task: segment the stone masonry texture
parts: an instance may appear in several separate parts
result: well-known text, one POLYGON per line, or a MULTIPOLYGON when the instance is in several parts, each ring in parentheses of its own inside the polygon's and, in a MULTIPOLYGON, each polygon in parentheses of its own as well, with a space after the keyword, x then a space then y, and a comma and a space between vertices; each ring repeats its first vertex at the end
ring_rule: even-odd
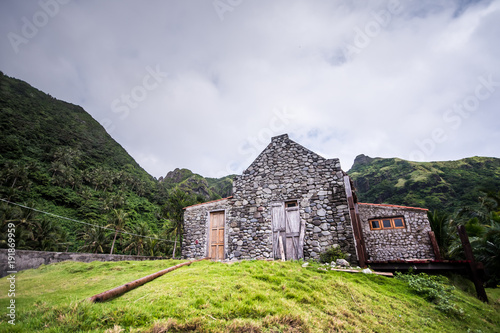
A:
MULTIPOLYGON (((220 200, 192 206, 185 209, 184 218, 184 232, 182 254, 184 258, 199 258, 208 256, 209 218, 210 212, 221 211, 225 211, 227 217, 227 212, 230 208, 228 198, 220 200)), ((227 240, 227 231, 226 233, 226 242, 227 240)))
POLYGON ((291 140, 285 135, 274 137, 268 146, 242 174, 234 179, 232 197, 215 202, 197 205, 186 208, 183 247, 183 256, 187 258, 202 257, 208 255, 208 234, 209 212, 225 210, 225 258, 230 259, 272 259, 273 255, 271 209, 271 203, 278 202, 297 201, 301 218, 305 223, 304 246, 304 259, 317 259, 320 253, 337 244, 346 253, 350 255, 350 261, 357 262, 343 179, 345 174, 342 170, 338 159, 325 159, 291 140))
MULTIPOLYGON (((210 213, 224 211, 224 258, 229 260, 240 259, 273 259, 273 228, 271 212, 273 204, 295 201, 298 205, 300 219, 304 232, 304 240, 303 249, 304 259, 318 259, 320 254, 333 246, 338 246, 347 256, 352 265, 358 262, 344 182, 345 174, 342 170, 338 159, 326 159, 290 140, 286 134, 272 138, 271 142, 249 167, 242 174, 234 179, 232 196, 227 198, 197 205, 186 207, 184 217, 183 258, 201 258, 209 255, 209 236, 210 213)), ((426 259, 434 259, 433 249, 428 234, 431 229, 426 213, 427 209, 387 205, 365 204, 358 204, 363 236, 369 260, 426 259), (405 229, 370 230, 369 218, 405 217, 405 229)))
POLYGON ((365 243, 368 259, 374 261, 421 259, 434 259, 434 254, 431 242, 429 237, 430 225, 427 216, 427 210, 419 208, 396 206, 387 205, 359 204, 359 211, 365 243), (404 217, 405 223, 405 228, 401 229, 370 230, 369 221, 371 219, 385 217, 404 217))

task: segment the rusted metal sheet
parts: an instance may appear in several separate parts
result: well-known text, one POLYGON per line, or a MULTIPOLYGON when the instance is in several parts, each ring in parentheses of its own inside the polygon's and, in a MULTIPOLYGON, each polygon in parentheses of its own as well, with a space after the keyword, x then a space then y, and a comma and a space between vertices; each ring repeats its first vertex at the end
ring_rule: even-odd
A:
POLYGON ((107 300, 121 295, 144 284, 153 280, 165 274, 183 266, 189 265, 195 262, 205 260, 210 258, 201 259, 185 262, 168 268, 131 282, 104 292, 93 296, 88 299, 91 302, 103 302, 107 300))

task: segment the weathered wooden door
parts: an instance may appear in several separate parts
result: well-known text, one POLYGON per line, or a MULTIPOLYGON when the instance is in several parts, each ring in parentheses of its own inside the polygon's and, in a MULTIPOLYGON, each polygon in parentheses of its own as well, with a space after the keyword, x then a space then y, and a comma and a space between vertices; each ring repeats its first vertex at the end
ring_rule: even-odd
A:
POLYGON ((292 207, 285 207, 286 225, 286 260, 297 260, 302 257, 303 249, 299 245, 300 228, 300 224, 299 209, 297 205, 292 207))
POLYGON ((213 260, 224 260, 224 225, 225 215, 223 211, 218 212, 210 212, 210 228, 209 232, 210 236, 209 256, 213 260))
POLYGON ((299 208, 296 202, 289 203, 285 203, 273 203, 272 206, 273 241, 273 253, 275 259, 280 259, 281 255, 279 238, 281 238, 286 260, 297 260, 303 257, 303 239, 304 235, 302 223, 300 222, 299 208))
POLYGON ((272 213, 273 239, 273 257, 276 259, 281 259, 280 242, 279 240, 281 237, 283 249, 286 254, 286 248, 285 236, 286 230, 285 219, 284 202, 280 202, 278 203, 273 203, 271 209, 272 209, 272 213))

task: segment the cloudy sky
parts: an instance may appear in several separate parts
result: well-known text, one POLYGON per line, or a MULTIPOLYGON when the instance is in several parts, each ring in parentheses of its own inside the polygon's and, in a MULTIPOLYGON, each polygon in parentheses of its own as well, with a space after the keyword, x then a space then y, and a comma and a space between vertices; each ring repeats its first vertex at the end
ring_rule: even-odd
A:
POLYGON ((343 169, 348 170, 358 154, 423 161, 458 159, 477 155, 500 157, 500 1, 417 0, 399 1, 191 0, 150 1, 96 0, 44 0, 30 1, 4 0, 0 3, 0 70, 7 75, 21 79, 57 98, 82 106, 153 176, 158 177, 177 167, 185 167, 205 176, 216 177, 242 172, 273 137, 287 132, 292 139, 327 158, 340 158, 343 169))

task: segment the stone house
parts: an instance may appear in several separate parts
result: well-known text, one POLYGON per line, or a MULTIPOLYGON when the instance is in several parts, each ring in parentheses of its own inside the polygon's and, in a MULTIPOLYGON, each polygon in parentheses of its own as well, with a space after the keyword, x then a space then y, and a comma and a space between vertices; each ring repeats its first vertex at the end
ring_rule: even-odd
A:
POLYGON ((425 209, 390 205, 362 204, 357 202, 349 176, 342 170, 338 159, 326 159, 291 140, 286 134, 272 138, 271 142, 249 167, 242 174, 234 179, 232 197, 186 207, 184 215, 183 256, 187 258, 204 257, 208 256, 215 260, 238 259, 317 259, 321 253, 333 246, 338 247, 349 256, 349 262, 363 265, 368 260, 417 259, 434 259, 434 251, 429 235, 430 228, 425 209))

